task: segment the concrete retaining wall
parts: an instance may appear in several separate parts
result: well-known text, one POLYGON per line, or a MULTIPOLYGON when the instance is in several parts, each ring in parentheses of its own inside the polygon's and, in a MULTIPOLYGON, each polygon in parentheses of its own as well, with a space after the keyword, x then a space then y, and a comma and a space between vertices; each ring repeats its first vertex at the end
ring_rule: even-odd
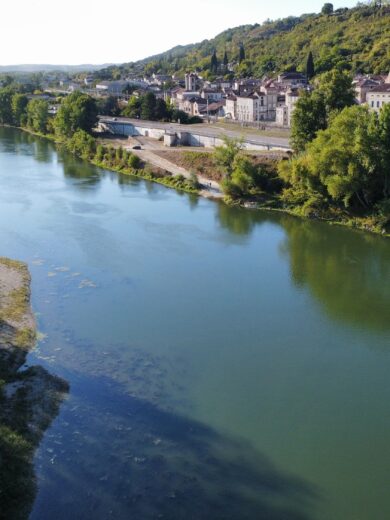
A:
MULTIPOLYGON (((167 146, 177 145, 197 147, 206 147, 211 148, 223 145, 223 140, 218 137, 213 137, 196 134, 196 131, 176 132, 175 140, 169 133, 169 139, 166 139, 166 133, 165 129, 133 125, 132 123, 123 123, 119 121, 101 124, 103 128, 116 135, 131 136, 140 136, 149 137, 158 140, 163 139, 167 146)), ((243 145, 246 150, 280 150, 284 148, 276 145, 264 145, 248 141, 244 141, 243 145)))

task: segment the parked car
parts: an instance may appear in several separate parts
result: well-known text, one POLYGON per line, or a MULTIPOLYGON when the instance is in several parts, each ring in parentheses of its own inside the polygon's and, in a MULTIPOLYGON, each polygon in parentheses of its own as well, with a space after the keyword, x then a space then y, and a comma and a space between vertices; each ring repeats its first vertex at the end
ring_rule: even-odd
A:
POLYGON ((141 150, 141 146, 139 145, 135 145, 131 148, 137 150, 141 150))

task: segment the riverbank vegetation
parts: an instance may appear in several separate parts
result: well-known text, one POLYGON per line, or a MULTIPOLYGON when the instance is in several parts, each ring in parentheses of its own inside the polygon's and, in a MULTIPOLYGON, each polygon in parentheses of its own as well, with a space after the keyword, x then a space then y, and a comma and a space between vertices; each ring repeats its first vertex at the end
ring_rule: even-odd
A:
POLYGON ((49 104, 46 100, 19 92, 17 87, 11 85, 6 88, 0 90, 0 123, 19 127, 52 140, 71 153, 98 166, 126 174, 138 176, 189 193, 198 193, 199 187, 196 177, 186 178, 181 175, 172 175, 168 172, 144 164, 139 157, 130 151, 112 146, 100 144, 93 132, 98 120, 98 108, 97 101, 88 95, 77 91, 63 99, 56 115, 49 116, 49 104))
POLYGON ((293 117, 292 132, 293 156, 278 161, 255 158, 244 151, 242 141, 229 138, 212 153, 184 152, 185 168, 195 173, 190 177, 174 176, 167 172, 147 165, 132 151, 100 143, 93 133, 97 123, 98 106, 95 99, 78 91, 63 99, 56 115, 50 116, 47 101, 13 90, 11 86, 0 90, 0 123, 18 126, 52 139, 71 153, 104 168, 138 176, 178 189, 197 194, 199 188, 196 173, 220 182, 227 202, 279 209, 303 216, 340 222, 382 233, 389 233, 390 221, 389 196, 390 186, 390 105, 385 106, 379 114, 362 107, 353 106, 352 77, 344 71, 333 70, 318 77, 315 92, 305 92, 299 98, 293 117))
POLYGON ((390 232, 390 105, 384 105, 379 113, 370 110, 365 106, 355 106, 351 77, 347 72, 333 70, 319 77, 315 92, 303 92, 297 103, 293 116, 291 141, 294 149, 293 157, 279 162, 275 171, 267 171, 260 165, 255 165, 243 152, 241 142, 227 138, 224 145, 215 149, 214 158, 223 174, 222 187, 229 201, 251 202, 289 211, 298 215, 340 222, 382 233, 390 232))

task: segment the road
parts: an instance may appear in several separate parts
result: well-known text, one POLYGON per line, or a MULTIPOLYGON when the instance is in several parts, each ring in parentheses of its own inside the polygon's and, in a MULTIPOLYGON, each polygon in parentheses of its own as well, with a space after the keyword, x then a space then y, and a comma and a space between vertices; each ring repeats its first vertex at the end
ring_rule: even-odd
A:
POLYGON ((247 128, 244 135, 239 129, 235 130, 229 130, 215 127, 211 124, 203 124, 185 125, 174 123, 166 123, 126 118, 120 117, 114 118, 102 116, 99 120, 103 123, 129 123, 136 126, 144 128, 149 128, 162 129, 168 132, 190 132, 197 135, 201 135, 206 137, 217 138, 223 136, 227 136, 231 138, 243 138, 244 142, 262 146, 270 146, 288 150, 290 149, 289 140, 286 138, 265 136, 256 134, 250 134, 247 128))

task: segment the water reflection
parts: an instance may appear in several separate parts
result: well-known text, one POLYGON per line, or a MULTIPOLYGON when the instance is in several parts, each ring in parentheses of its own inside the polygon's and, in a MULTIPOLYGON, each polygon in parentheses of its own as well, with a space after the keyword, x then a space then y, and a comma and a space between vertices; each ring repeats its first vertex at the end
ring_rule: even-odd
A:
POLYGON ((83 190, 97 187, 101 180, 101 174, 98 169, 87 162, 77 159, 68 153, 61 151, 63 152, 58 152, 58 156, 63 168, 63 173, 66 179, 81 181, 82 182, 73 183, 74 186, 81 190, 83 190))
POLYGON ((292 280, 299 287, 306 287, 326 311, 330 318, 363 328, 368 327, 375 331, 390 331, 390 244, 388 240, 370 235, 332 227, 326 224, 318 224, 298 219, 282 217, 280 223, 286 231, 286 238, 281 249, 289 260, 292 280))
MULTIPOLYGON (((203 425, 122 393, 121 387, 106 379, 83 378, 78 387, 76 382, 72 391, 77 395, 83 395, 82 399, 72 401, 61 416, 61 420, 47 438, 45 447, 56 461, 43 469, 44 484, 30 520, 52 518, 126 518, 219 519, 309 520, 309 512, 318 497, 312 487, 300 479, 282 473, 264 456, 260 455, 246 443, 232 440, 203 425), (99 434, 98 443, 96 437, 97 430, 99 434)), ((37 460, 38 466, 44 461, 37 460)))

